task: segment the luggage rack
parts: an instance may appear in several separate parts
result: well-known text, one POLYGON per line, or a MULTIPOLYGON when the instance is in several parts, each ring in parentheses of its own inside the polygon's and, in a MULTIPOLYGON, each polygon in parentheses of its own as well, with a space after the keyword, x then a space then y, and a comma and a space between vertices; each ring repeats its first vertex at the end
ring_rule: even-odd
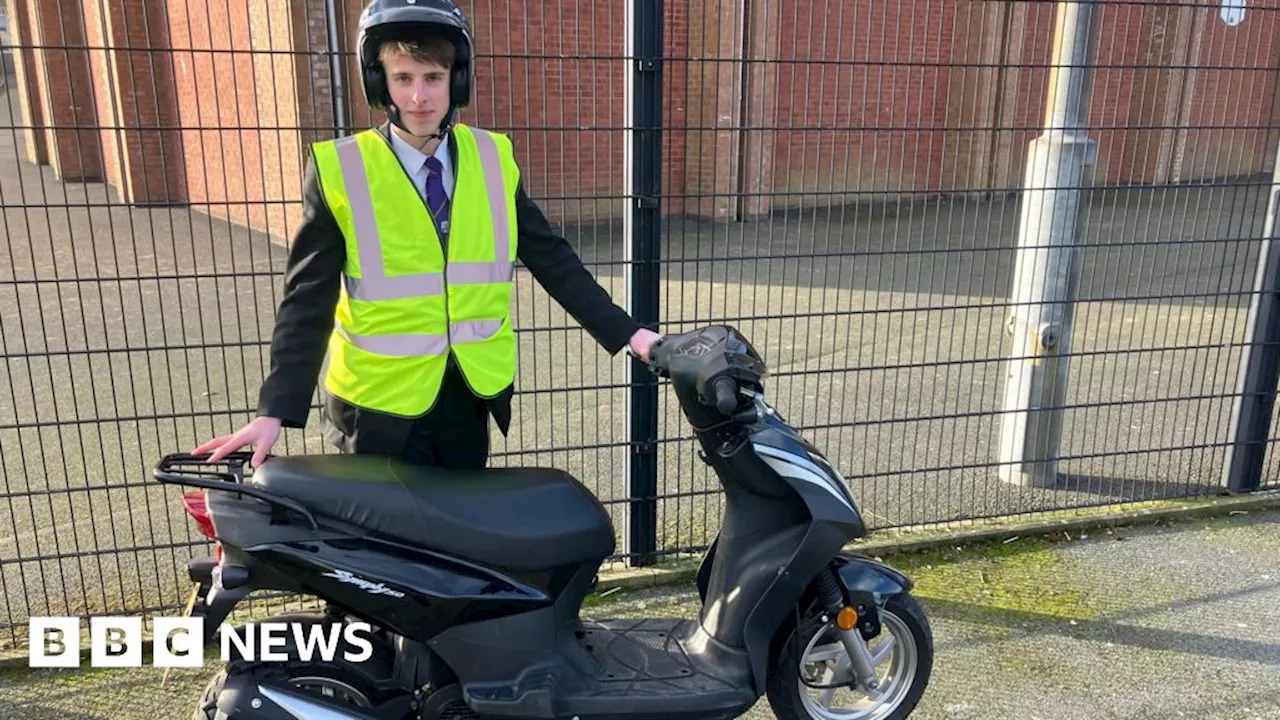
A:
POLYGON ((288 509, 304 517, 310 524, 312 530, 319 530, 319 525, 312 512, 296 501, 277 495, 245 481, 245 465, 252 456, 251 451, 239 451, 228 455, 224 460, 226 470, 215 470, 223 464, 212 464, 207 461, 208 455, 195 455, 188 453, 174 453, 164 456, 153 470, 153 477, 161 483, 172 484, 247 495, 268 503, 276 507, 288 509))

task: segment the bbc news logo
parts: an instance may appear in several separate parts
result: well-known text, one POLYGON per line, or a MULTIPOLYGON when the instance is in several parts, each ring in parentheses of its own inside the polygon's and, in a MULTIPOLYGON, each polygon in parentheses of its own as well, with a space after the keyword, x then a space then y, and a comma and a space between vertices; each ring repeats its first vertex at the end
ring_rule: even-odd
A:
MULTIPOLYGON (((291 644, 302 661, 334 662, 345 639, 347 648, 340 653, 346 662, 359 663, 372 657, 371 626, 362 622, 324 625, 292 622, 263 622, 236 628, 224 624, 217 628, 222 662, 237 658, 250 661, 285 662, 291 659, 284 649, 291 644)), ((144 640, 141 617, 90 617, 90 666, 107 668, 142 667, 144 640)), ((81 619, 76 617, 32 617, 29 626, 29 666, 41 668, 76 668, 81 666, 81 619)), ((153 621, 151 664, 158 667, 202 667, 205 661, 204 617, 156 617, 153 621)))

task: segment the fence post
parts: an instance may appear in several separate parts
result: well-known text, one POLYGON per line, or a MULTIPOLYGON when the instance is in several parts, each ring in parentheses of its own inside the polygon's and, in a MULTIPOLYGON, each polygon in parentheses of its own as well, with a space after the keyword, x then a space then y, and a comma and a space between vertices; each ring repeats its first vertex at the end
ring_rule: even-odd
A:
MULTIPOLYGON (((624 157, 627 207, 624 217, 624 239, 627 255, 626 276, 629 312, 641 324, 652 329, 657 327, 658 307, 661 178, 660 167, 662 106, 663 0, 627 0, 626 46, 625 132, 624 157)), ((632 358, 627 366, 628 396, 627 411, 629 439, 627 531, 625 550, 634 566, 652 564, 657 546, 657 461, 658 381, 639 360, 632 358)))
POLYGON ((335 4, 336 0, 326 0, 325 14, 330 66, 331 86, 335 137, 345 136, 348 125, 345 103, 345 88, 343 82, 343 59, 342 48, 348 45, 339 39, 337 11, 335 4))
POLYGON ((1280 199, 1280 143, 1275 158, 1266 219, 1260 247, 1257 268, 1245 334, 1247 345, 1237 378, 1222 480, 1230 492, 1246 492, 1260 487, 1280 371, 1280 255, 1271 244, 1275 237, 1278 206, 1280 199))

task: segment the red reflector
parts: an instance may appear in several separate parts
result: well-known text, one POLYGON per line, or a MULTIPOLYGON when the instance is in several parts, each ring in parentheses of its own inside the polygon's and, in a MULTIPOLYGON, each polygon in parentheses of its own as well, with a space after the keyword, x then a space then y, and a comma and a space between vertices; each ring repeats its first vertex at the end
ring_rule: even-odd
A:
POLYGON ((202 534, 208 538, 215 539, 215 530, 207 508, 205 492, 201 490, 195 490, 184 493, 182 497, 184 508, 195 520, 202 534))

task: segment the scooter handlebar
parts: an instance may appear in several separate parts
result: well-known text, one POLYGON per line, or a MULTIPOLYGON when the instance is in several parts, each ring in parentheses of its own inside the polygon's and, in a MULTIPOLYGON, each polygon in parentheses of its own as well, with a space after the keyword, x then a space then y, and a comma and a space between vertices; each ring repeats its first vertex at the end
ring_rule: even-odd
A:
POLYGON ((721 376, 714 381, 713 388, 713 395, 716 409, 723 414, 729 415, 737 408, 737 382, 730 376, 721 376))
MULTIPOLYGON (((722 375, 711 382, 708 394, 702 401, 707 405, 715 408, 724 415, 732 415, 739 405, 738 396, 738 381, 730 375, 722 375)), ((671 364, 675 346, 665 337, 658 340, 651 348, 648 363, 650 370, 660 377, 671 377, 671 364)))
POLYGON ((661 377, 668 377, 671 348, 670 343, 665 337, 657 339, 650 349, 650 355, 647 364, 652 372, 661 377))

